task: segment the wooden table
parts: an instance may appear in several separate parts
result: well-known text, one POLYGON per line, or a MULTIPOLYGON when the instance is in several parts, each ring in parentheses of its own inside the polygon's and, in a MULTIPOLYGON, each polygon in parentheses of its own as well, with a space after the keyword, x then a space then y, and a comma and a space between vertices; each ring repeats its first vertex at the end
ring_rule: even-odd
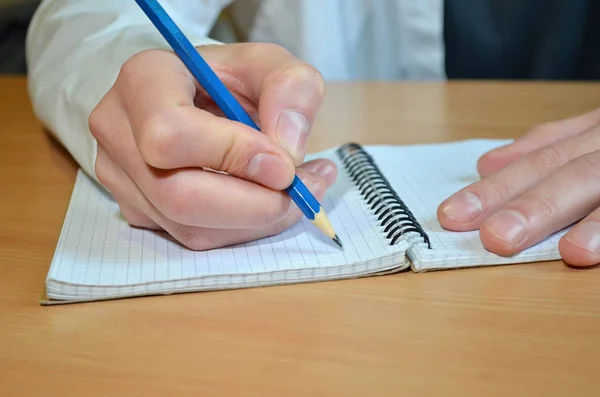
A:
MULTIPOLYGON (((68 155, 45 134, 31 112, 24 79, 1 78, 0 87, 0 396, 15 396, 245 396, 401 396, 445 395, 460 396, 597 396, 600 391, 600 269, 576 270, 557 262, 421 274, 404 274, 367 279, 47 307, 40 307, 38 300, 57 240, 77 168, 68 155)), ((331 85, 309 149, 319 150, 353 138, 365 143, 407 143, 481 137, 516 137, 536 123, 577 114, 600 105, 600 85, 586 84, 462 83, 448 84, 349 84, 331 85)))

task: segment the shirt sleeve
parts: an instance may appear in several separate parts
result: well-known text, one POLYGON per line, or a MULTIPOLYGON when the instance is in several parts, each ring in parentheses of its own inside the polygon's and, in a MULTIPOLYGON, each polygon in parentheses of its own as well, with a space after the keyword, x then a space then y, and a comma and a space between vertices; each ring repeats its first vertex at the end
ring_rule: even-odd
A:
MULTIPOLYGON (((26 46, 28 73, 28 89, 34 113, 44 125, 65 147, 85 172, 96 180, 94 166, 97 150, 97 143, 89 131, 88 119, 91 112, 115 81, 122 64, 134 54, 146 49, 170 49, 168 44, 133 0, 43 0, 33 16, 28 32, 26 46)), ((220 12, 231 1, 223 0, 161 0, 161 4, 195 46, 218 43, 207 36, 220 12)))

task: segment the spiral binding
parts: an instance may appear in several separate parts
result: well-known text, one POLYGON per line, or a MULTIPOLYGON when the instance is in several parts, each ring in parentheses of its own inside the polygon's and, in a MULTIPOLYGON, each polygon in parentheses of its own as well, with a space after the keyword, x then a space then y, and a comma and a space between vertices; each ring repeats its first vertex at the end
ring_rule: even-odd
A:
POLYGON ((391 240, 390 245, 394 245, 403 235, 412 232, 418 233, 430 249, 431 247, 430 238, 410 210, 380 171, 372 157, 358 143, 348 143, 338 148, 337 152, 349 175, 354 182, 366 202, 374 212, 381 227, 386 235, 386 240, 391 240))

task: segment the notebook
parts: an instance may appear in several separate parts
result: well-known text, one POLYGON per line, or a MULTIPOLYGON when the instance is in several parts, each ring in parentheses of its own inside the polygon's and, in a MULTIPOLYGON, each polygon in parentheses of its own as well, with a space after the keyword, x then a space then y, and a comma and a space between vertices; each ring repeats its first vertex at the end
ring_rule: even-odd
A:
POLYGON ((55 253, 47 277, 43 304, 89 301, 140 296, 254 287, 361 277, 408 271, 423 272, 436 270, 509 264, 560 259, 558 240, 566 231, 559 232, 536 245, 512 257, 501 257, 485 250, 477 232, 456 232, 444 230, 436 218, 438 205, 452 193, 479 179, 475 163, 483 153, 509 141, 475 139, 455 142, 398 146, 380 145, 366 146, 350 143, 318 153, 309 154, 306 158, 329 158, 339 166, 338 179, 321 202, 345 247, 342 251, 305 219, 280 234, 234 246, 205 251, 190 251, 164 233, 130 227, 120 215, 118 206, 111 196, 84 173, 79 170, 55 253))

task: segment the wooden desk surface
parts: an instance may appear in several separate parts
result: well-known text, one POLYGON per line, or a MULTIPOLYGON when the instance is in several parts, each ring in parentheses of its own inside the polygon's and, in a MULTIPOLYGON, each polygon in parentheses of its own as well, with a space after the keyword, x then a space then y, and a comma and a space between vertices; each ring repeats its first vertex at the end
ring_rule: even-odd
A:
MULTIPOLYGON (((45 135, 31 112, 23 79, 0 77, 0 396, 167 396, 363 396, 367 395, 538 396, 597 395, 600 387, 600 269, 573 270, 558 262, 419 274, 404 274, 368 279, 136 299, 43 308, 37 303, 57 240, 77 168, 64 151, 45 135)), ((483 83, 331 85, 311 142, 312 151, 353 139, 366 143, 407 143, 481 137, 516 137, 536 123, 576 114, 600 105, 600 84, 487 84, 483 83)))

